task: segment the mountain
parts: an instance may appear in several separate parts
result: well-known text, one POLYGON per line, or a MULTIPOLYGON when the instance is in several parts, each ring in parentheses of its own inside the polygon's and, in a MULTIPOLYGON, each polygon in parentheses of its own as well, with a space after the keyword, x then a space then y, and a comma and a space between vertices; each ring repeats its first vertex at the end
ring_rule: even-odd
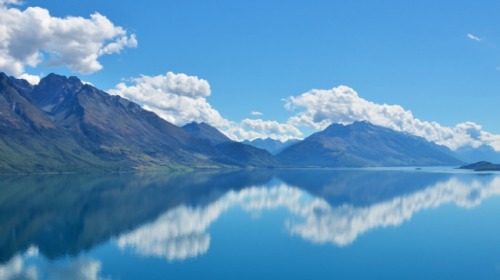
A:
POLYGON ((480 147, 474 148, 470 146, 462 147, 455 151, 456 157, 466 162, 470 163, 482 161, 496 162, 500 162, 500 152, 495 151, 494 148, 488 145, 481 145, 480 147))
POLYGON ((461 161, 449 155, 446 148, 427 141, 422 138, 365 122, 356 122, 350 125, 333 124, 322 131, 314 134, 284 150, 275 157, 284 166, 334 167, 356 167, 379 166, 421 166, 444 165, 461 165, 461 161))
MULTIPOLYGON (((249 145, 231 140, 216 129, 205 123, 190 123, 181 128, 164 120, 152 112, 142 109, 139 105, 118 96, 112 96, 88 84, 84 84, 77 78, 51 74, 41 80, 38 85, 33 86, 25 81, 0 73, 0 173, 74 172, 117 171, 164 169, 273 167, 278 165, 286 167, 389 166, 434 165, 459 165, 463 163, 453 157, 449 149, 426 141, 422 138, 361 122, 347 126, 333 125, 324 130, 288 147, 274 157, 268 151, 249 145)), ((275 152, 272 148, 290 143, 273 143, 269 138, 261 141, 254 141, 254 145, 262 145, 275 152)))
POLYGON ((500 164, 494 164, 490 162, 485 161, 481 161, 468 165, 459 167, 461 168, 459 169, 467 169, 477 171, 500 171, 500 164))
POLYGON ((25 81, 12 78, 0 72, 0 173, 66 171, 75 170, 86 171, 90 169, 108 169, 109 165, 84 149, 67 132, 57 129, 56 125, 44 111, 37 107, 27 94, 34 88, 25 81))
POLYGON ((270 168, 274 167, 278 164, 275 159, 268 151, 238 142, 232 141, 231 142, 227 142, 216 145, 215 148, 224 156, 220 158, 217 158, 218 161, 229 165, 235 165, 241 167, 249 167, 253 166, 270 168))
POLYGON ((301 140, 295 139, 291 139, 284 142, 281 141, 276 139, 268 138, 264 139, 258 138, 257 139, 251 140, 244 140, 242 143, 246 144, 262 149, 266 150, 272 154, 273 155, 275 155, 291 145, 296 143, 300 141, 301 140))
POLYGON ((202 123, 192 122, 183 126, 182 125, 182 129, 190 134, 195 137, 205 139, 214 145, 220 144, 221 143, 233 141, 215 128, 203 122, 202 123))
POLYGON ((153 113, 142 109, 139 105, 117 96, 112 96, 89 85, 82 84, 80 80, 73 77, 68 78, 52 74, 45 78, 36 86, 31 94, 33 99, 51 118, 58 127, 71 132, 85 148, 106 161, 121 162, 124 166, 130 165, 137 169, 153 167, 159 167, 174 168, 180 166, 204 167, 214 165, 210 161, 210 155, 213 150, 209 143, 195 139, 178 127, 162 119, 153 113))
MULTIPOLYGON (((126 170, 204 168, 225 167, 257 167, 270 166, 274 161, 265 155, 263 161, 242 157, 242 163, 232 154, 224 154, 225 148, 217 148, 211 141, 197 137, 133 103, 118 96, 112 96, 90 85, 83 84, 78 78, 51 74, 41 80, 39 84, 33 87, 26 82, 1 74, 0 81, 0 173, 21 172, 111 171, 126 170), (265 161, 265 165, 254 165, 265 161)), ((259 152, 252 155, 259 156, 259 152)))
POLYGON ((212 144, 219 155, 216 159, 220 162, 230 165, 233 165, 241 167, 249 167, 253 166, 266 167, 274 167, 277 163, 273 156, 268 151, 261 149, 242 143, 234 141, 230 139, 214 127, 211 126, 205 123, 192 122, 182 127, 182 129, 189 133, 194 137, 201 140, 206 140, 212 144))

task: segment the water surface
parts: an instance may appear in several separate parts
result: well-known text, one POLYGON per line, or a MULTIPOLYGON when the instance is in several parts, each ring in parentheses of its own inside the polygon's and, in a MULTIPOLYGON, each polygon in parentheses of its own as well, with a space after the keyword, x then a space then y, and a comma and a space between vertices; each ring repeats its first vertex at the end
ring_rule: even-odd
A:
POLYGON ((0 279, 500 279, 500 173, 476 173, 445 168, 416 170, 406 169, 274 170, 148 174, 0 176, 0 279))

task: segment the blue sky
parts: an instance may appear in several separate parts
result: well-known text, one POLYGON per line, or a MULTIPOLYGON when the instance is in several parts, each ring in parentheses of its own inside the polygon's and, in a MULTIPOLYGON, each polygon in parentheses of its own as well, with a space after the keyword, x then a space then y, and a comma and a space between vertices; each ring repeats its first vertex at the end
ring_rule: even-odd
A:
MULTIPOLYGON (((295 112, 285 109, 283 98, 296 97, 313 89, 329 89, 343 85, 355 90, 360 98, 378 104, 394 104, 412 112, 414 117, 426 122, 436 122, 445 127, 455 127, 458 123, 473 122, 482 126, 482 130, 495 134, 500 134, 498 123, 500 98, 500 30, 499 3, 495 1, 261 1, 134 1, 95 0, 34 1, 26 0, 23 5, 11 5, 14 9, 24 10, 30 6, 38 6, 48 10, 52 17, 80 16, 87 19, 96 11, 137 38, 137 47, 124 47, 120 52, 98 57, 102 69, 86 75, 62 65, 49 68, 46 63, 39 63, 37 67, 25 66, 25 72, 37 75, 55 72, 67 75, 76 75, 102 89, 113 89, 120 81, 134 77, 164 75, 169 71, 199 77, 210 84, 211 94, 205 99, 223 118, 237 123, 245 119, 260 119, 286 123, 295 112), (252 111, 262 112, 262 116, 251 116, 252 111)), ((306 135, 320 127, 298 126, 306 135)))

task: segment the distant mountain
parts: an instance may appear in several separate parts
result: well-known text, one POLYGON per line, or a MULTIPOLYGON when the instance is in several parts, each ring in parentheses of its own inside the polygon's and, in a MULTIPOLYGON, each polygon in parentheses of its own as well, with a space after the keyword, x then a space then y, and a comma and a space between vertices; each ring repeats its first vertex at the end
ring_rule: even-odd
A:
POLYGON ((226 142, 230 142, 233 141, 215 128, 203 122, 202 123, 192 122, 183 126, 182 125, 182 129, 190 134, 195 137, 205 139, 214 145, 226 142))
POLYGON ((470 163, 482 161, 495 162, 500 162, 500 152, 495 151, 492 146, 486 145, 481 145, 480 147, 474 148, 470 146, 462 147, 455 151, 456 157, 466 162, 470 163))
POLYGON ((273 155, 275 155, 291 145, 296 143, 300 141, 301 140, 295 139, 291 139, 287 141, 283 142, 279 140, 270 138, 263 139, 261 138, 256 138, 258 139, 250 140, 244 140, 242 143, 246 144, 262 149, 266 150, 272 154, 273 155))
POLYGON ((225 149, 218 148, 211 141, 197 137, 133 103, 118 96, 112 96, 92 86, 83 84, 77 77, 67 77, 51 74, 41 80, 39 84, 33 87, 25 81, 9 77, 2 73, 0 79, 0 173, 22 172, 102 171, 125 170, 202 168, 227 167, 270 166, 274 161, 270 155, 261 160, 253 158, 240 162, 236 160, 238 155, 224 154, 225 149), (266 164, 256 166, 260 161, 266 164))
POLYGON ((332 124, 323 131, 313 134, 302 141, 287 148, 276 156, 277 160, 283 165, 288 166, 333 167, 355 167, 378 166, 421 166, 444 165, 461 165, 463 162, 449 155, 450 151, 446 148, 427 141, 422 138, 365 122, 356 122, 350 125, 332 124))
POLYGON ((229 165, 234 165, 242 167, 248 167, 252 166, 261 167, 265 167, 267 168, 274 167, 278 164, 275 159, 268 151, 238 142, 231 141, 233 142, 227 142, 216 145, 215 148, 224 156, 218 159, 219 162, 225 163, 229 165))
POLYGON ((182 129, 194 136, 195 138, 208 141, 212 144, 219 155, 216 159, 220 162, 230 165, 235 165, 241 167, 257 166, 262 167, 272 167, 277 164, 273 156, 268 151, 254 147, 253 146, 231 140, 217 129, 205 123, 192 122, 182 127, 182 129))
POLYGON ((460 167, 460 169, 467 169, 477 171, 500 171, 500 164, 494 164, 490 162, 485 161, 481 161, 472 164, 460 167))

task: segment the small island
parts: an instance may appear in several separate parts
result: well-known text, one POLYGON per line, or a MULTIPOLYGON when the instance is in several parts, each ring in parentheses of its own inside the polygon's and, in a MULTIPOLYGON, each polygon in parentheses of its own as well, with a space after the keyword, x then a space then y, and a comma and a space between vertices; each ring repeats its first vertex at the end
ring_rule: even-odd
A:
POLYGON ((467 169, 477 171, 500 171, 500 164, 496 164, 489 162, 485 161, 482 161, 468 165, 460 167, 460 169, 467 169))

